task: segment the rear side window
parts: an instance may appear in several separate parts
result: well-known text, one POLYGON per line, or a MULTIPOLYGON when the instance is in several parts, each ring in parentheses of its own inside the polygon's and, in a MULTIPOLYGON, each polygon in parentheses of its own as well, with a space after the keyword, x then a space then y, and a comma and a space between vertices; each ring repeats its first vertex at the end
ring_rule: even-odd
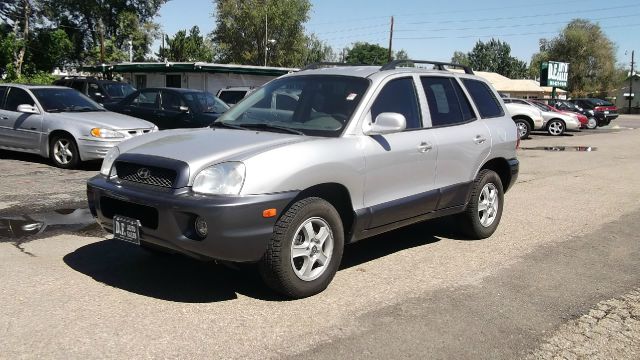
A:
POLYGON ((374 121, 379 114, 385 112, 390 112, 399 113, 405 116, 406 122, 406 129, 416 129, 422 127, 416 93, 412 78, 402 78, 389 81, 384 87, 378 96, 371 108, 372 121, 374 121))
POLYGON ((425 92, 429 108, 432 124, 433 127, 446 126, 464 123, 474 118, 473 114, 468 101, 456 81, 450 78, 442 77, 422 77, 421 82, 425 92))
POLYGON ((86 82, 84 81, 73 81, 71 85, 71 87, 83 93, 85 92, 85 86, 86 82))
POLYGON ((224 90, 219 93, 218 97, 226 103, 229 104, 235 104, 244 98, 247 92, 243 91, 224 90))
POLYGON ((0 87, 0 107, 1 109, 4 103, 4 98, 6 94, 7 90, 7 87, 0 87))
POLYGON ((9 111, 13 111, 16 112, 19 105, 27 104, 28 105, 35 106, 35 103, 31 96, 24 90, 19 88, 10 88, 6 101, 4 108, 9 111))
POLYGON ((493 92, 487 84, 481 81, 470 79, 463 79, 463 85, 464 84, 477 107, 481 117, 486 118, 499 117, 504 115, 504 112, 493 92))

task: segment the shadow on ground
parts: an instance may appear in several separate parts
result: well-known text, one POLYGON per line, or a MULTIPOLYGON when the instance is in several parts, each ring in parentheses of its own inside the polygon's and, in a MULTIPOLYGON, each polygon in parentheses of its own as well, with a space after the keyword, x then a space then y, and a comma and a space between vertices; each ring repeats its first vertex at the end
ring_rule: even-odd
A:
MULTIPOLYGON (((3 159, 19 161, 43 164, 55 168, 50 159, 35 154, 18 152, 5 150, 0 150, 0 159, 3 159)), ((100 170, 101 160, 90 161, 82 162, 76 170, 87 171, 96 171, 100 170)))
MULTIPOLYGON (((70 267, 104 284, 138 294, 169 301, 192 303, 201 303, 223 301, 236 299, 239 294, 265 301, 282 301, 287 300, 277 295, 265 286, 257 273, 256 265, 245 265, 236 270, 211 262, 202 262, 179 255, 161 254, 150 252, 138 246, 115 240, 104 240, 84 246, 65 256, 63 260, 70 267)), ((360 265, 404 250, 429 244, 439 241, 441 237, 461 238, 453 234, 451 221, 444 219, 426 222, 388 233, 347 246, 342 261, 341 270, 360 265)))

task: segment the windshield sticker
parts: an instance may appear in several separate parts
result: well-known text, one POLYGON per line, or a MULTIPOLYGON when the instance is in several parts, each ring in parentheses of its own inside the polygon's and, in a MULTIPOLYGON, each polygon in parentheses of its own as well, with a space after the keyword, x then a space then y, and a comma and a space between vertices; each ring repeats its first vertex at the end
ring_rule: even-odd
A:
POLYGON ((350 93, 346 98, 347 101, 351 101, 355 99, 357 96, 357 94, 355 93, 350 93))

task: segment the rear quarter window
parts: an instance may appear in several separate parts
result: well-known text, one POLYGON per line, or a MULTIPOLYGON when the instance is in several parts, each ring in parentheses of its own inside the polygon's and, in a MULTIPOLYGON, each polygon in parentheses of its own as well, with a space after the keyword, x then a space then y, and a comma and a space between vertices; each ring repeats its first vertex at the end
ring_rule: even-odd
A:
POLYGON ((490 118, 503 116, 505 114, 498 100, 495 96, 494 93, 488 85, 482 81, 464 78, 462 80, 469 93, 477 107, 481 117, 484 118, 490 118))

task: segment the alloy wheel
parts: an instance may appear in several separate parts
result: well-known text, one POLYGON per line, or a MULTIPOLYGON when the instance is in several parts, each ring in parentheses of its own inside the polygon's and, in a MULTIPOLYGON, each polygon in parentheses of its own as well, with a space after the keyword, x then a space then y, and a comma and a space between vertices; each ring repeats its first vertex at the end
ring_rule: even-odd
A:
POLYGON ((499 205, 498 189, 496 187, 493 183, 487 183, 480 192, 478 204, 478 216, 480 220, 481 225, 485 227, 489 227, 495 220, 498 213, 499 205))
POLYGON ((55 160, 62 165, 66 165, 70 163, 73 159, 73 154, 70 148, 70 141, 66 139, 62 138, 56 141, 53 148, 53 152, 55 160))
POLYGON ((313 281, 322 275, 325 271, 330 263, 333 252, 334 240, 330 226, 324 219, 317 217, 313 217, 308 219, 301 224, 296 231, 291 246, 291 265, 297 277, 304 281, 313 281))

